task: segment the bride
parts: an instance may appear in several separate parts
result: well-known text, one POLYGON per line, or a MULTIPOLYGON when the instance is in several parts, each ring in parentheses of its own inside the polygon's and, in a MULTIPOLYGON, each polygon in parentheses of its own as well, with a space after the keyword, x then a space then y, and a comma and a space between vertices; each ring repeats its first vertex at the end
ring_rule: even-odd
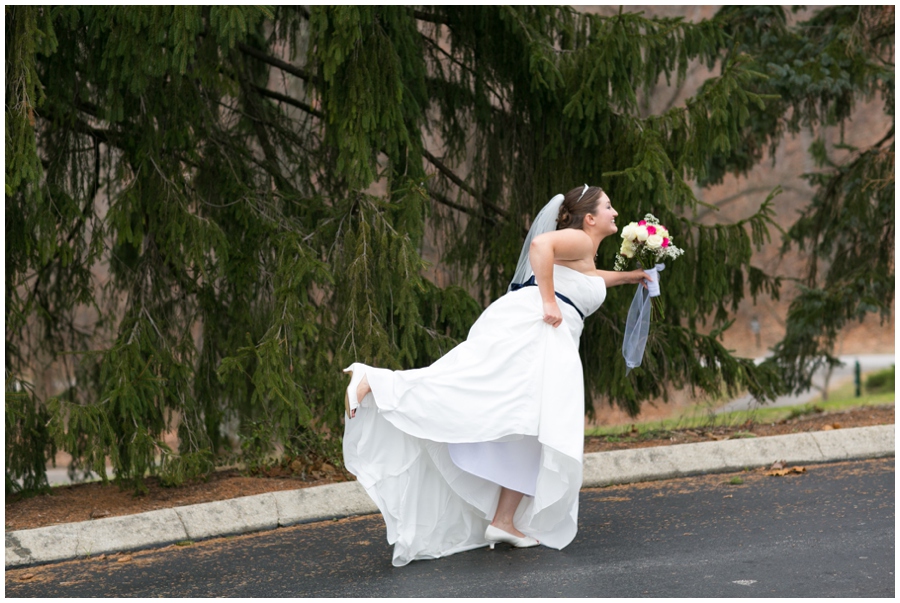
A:
POLYGON ((541 544, 560 550, 574 539, 577 529, 578 497, 582 481, 584 394, 582 369, 578 349, 584 319, 600 307, 610 286, 639 283, 651 277, 641 270, 618 272, 596 270, 594 262, 600 241, 617 232, 615 209, 601 188, 584 186, 554 197, 538 214, 529 232, 509 292, 489 306, 470 329, 467 339, 429 367, 404 371, 392 371, 355 363, 344 371, 352 374, 345 400, 347 414, 343 444, 345 465, 376 502, 386 522, 388 542, 394 544, 393 565, 402 566, 417 559, 430 559, 501 542, 520 548, 541 544))

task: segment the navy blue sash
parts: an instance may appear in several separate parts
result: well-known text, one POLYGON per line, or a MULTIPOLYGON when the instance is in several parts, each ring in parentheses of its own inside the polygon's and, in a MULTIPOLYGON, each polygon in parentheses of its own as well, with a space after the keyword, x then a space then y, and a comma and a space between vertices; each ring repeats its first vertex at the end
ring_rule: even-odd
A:
MULTIPOLYGON (((573 301, 566 296, 556 291, 555 294, 560 300, 574 308, 581 318, 584 320, 584 315, 579 308, 575 305, 573 301)), ((519 284, 515 283, 511 284, 510 291, 515 291, 528 286, 537 286, 534 274, 525 283, 519 284)))

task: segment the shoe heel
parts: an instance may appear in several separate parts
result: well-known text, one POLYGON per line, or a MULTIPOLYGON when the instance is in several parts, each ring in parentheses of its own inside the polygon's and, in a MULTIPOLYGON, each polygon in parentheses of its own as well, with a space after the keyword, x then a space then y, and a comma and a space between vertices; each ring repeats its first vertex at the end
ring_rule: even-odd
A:
POLYGON ((489 545, 490 550, 495 550, 495 542, 490 542, 489 545))
POLYGON ((487 540, 491 549, 493 549, 496 542, 502 542, 507 543, 516 548, 526 548, 539 545, 539 541, 529 536, 517 537, 501 529, 495 527, 489 524, 485 531, 485 540, 487 540))

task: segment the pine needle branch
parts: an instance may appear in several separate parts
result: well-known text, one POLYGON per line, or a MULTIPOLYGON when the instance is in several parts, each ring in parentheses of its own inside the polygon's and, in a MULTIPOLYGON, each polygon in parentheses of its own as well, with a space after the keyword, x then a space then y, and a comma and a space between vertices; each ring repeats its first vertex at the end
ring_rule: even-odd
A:
POLYGON ((472 75, 472 76, 481 81, 485 88, 495 95, 500 102, 506 103, 509 101, 505 97, 498 92, 482 77, 472 68, 459 60, 444 49, 435 41, 430 36, 420 33, 421 37, 451 62, 472 75))
POLYGON ((322 119, 324 116, 322 112, 303 102, 295 99, 289 96, 278 93, 261 86, 255 85, 251 87, 263 96, 285 103, 300 109, 318 118, 322 119))
POLYGON ((437 191, 429 190, 429 195, 436 201, 446 206, 456 210, 481 219, 485 219, 490 221, 496 223, 496 218, 479 213, 474 209, 452 201, 437 191))
POLYGON ((418 20, 438 24, 448 25, 449 21, 446 17, 433 14, 418 10, 413 10, 413 16, 418 20))
POLYGON ((465 191, 475 199, 501 216, 508 219, 508 212, 486 200, 460 178, 436 157, 426 149, 422 149, 423 156, 443 174, 461 189, 465 191))
POLYGON ((236 45, 238 49, 245 54, 293 75, 307 82, 313 80, 312 76, 304 69, 294 66, 282 60, 242 43, 236 45))

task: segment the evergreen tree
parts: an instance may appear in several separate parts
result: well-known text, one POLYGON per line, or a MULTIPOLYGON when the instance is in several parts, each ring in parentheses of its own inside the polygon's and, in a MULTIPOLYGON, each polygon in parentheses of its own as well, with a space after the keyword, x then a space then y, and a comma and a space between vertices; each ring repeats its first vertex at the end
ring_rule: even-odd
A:
POLYGON ((752 54, 758 67, 769 75, 758 92, 776 94, 779 99, 767 105, 767 118, 759 120, 758 132, 776 144, 784 132, 795 133, 806 127, 819 135, 810 150, 818 170, 804 175, 817 192, 799 218, 784 235, 784 252, 796 247, 808 255, 805 274, 797 279, 800 293, 792 300, 788 314, 786 334, 767 363, 778 368, 789 390, 806 391, 817 368, 841 364, 833 355, 836 338, 848 323, 876 312, 884 323, 892 314, 894 297, 895 209, 894 174, 894 5, 882 6, 833 6, 818 11, 810 18, 788 29, 783 9, 767 7, 736 10, 731 29, 738 50, 752 54), (871 145, 861 149, 843 143, 843 136, 859 100, 882 100, 888 124, 883 132, 871 132, 871 145), (822 136, 827 128, 840 128, 841 143, 830 149, 822 136), (847 157, 837 162, 833 156, 842 150, 847 157))
MULTIPOLYGON (((758 397, 772 397, 780 384, 776 368, 732 356, 716 338, 745 294, 777 294, 779 279, 750 265, 751 249, 767 240, 772 199, 761 199, 758 213, 736 225, 699 226, 690 218, 699 205, 689 183, 708 183, 758 163, 764 145, 778 142, 791 107, 814 113, 764 75, 766 41, 746 33, 754 8, 730 8, 701 23, 624 13, 609 17, 579 13, 567 7, 56 7, 18 6, 6 8, 6 300, 7 312, 6 491, 45 485, 44 464, 58 446, 74 455, 76 466, 103 474, 109 457, 119 479, 139 486, 147 472, 158 472, 168 484, 206 473, 229 451, 228 429, 238 430, 243 460, 259 463, 281 443, 288 453, 336 454, 342 414, 343 367, 355 360, 392 368, 427 366, 463 337, 483 306, 506 290, 529 219, 553 194, 584 182, 602 185, 626 221, 652 210, 687 251, 668 271, 643 368, 627 375, 619 350, 631 291, 611 290, 605 306, 587 323, 581 345, 588 392, 637 413, 641 402, 686 385, 704 392, 749 390, 758 397), (684 106, 642 117, 636 96, 663 79, 682 79, 691 60, 718 70, 684 106), (441 264, 458 274, 458 282, 443 289, 426 278, 422 251, 428 229, 448 246, 441 264), (26 382, 39 366, 65 359, 71 387, 44 400, 26 382), (180 451, 168 450, 161 438, 178 418, 180 451), (87 329, 74 318, 86 306, 99 316, 87 329), (99 284, 91 271, 107 267, 110 279, 99 284), (707 336, 699 331, 707 320, 716 328, 707 336)), ((612 239, 601 246, 597 267, 611 269, 618 245, 612 239)), ((854 79, 848 95, 869 93, 854 79)), ((780 37, 799 36, 781 24, 780 37)))

